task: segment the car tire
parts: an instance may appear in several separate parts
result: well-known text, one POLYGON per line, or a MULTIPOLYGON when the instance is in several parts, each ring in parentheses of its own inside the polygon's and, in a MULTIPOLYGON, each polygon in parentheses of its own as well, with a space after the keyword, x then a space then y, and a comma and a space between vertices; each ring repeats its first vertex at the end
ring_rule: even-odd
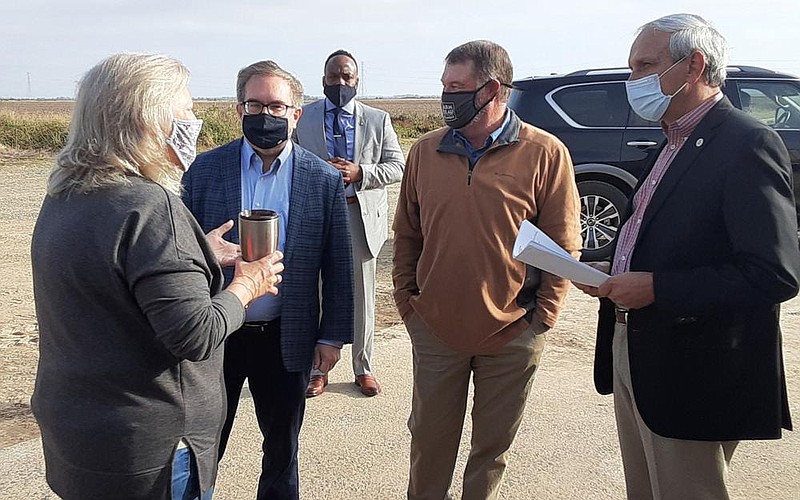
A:
POLYGON ((581 235, 583 240, 582 261, 593 261, 610 260, 613 247, 616 240, 621 223, 624 219, 628 201, 626 194, 616 187, 605 182, 592 180, 577 183, 580 196, 581 208, 581 235))

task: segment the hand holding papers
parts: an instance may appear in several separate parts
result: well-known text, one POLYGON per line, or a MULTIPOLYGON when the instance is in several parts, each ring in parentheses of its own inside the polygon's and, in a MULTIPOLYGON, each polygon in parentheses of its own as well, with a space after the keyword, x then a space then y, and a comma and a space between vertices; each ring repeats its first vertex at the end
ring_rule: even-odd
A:
POLYGON ((522 222, 513 250, 513 257, 518 260, 547 272, 578 283, 597 287, 610 277, 609 275, 578 261, 534 225, 527 220, 522 222))

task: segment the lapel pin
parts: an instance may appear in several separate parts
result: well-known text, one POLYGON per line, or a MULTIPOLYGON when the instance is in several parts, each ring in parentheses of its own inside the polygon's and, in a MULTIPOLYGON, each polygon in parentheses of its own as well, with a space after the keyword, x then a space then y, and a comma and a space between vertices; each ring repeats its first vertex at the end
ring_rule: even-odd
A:
POLYGON ((695 144, 697 148, 702 146, 704 142, 703 138, 699 138, 699 140, 698 138, 695 144))

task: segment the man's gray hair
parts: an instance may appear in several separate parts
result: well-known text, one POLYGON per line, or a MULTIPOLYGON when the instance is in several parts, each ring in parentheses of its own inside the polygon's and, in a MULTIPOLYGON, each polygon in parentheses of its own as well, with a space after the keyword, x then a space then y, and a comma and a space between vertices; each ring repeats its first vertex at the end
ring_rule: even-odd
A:
POLYGON ((636 33, 651 29, 671 34, 669 45, 671 54, 676 61, 688 56, 695 51, 701 52, 706 57, 706 67, 704 75, 711 86, 720 86, 724 83, 726 76, 726 68, 728 61, 728 47, 726 39, 708 22, 698 15, 682 13, 665 16, 645 24, 636 33))
POLYGON ((240 70, 237 77, 237 84, 236 88, 237 94, 237 102, 242 103, 245 99, 245 88, 248 81, 255 76, 273 76, 283 78, 289 85, 292 93, 293 105, 298 108, 302 107, 304 103, 303 96, 303 87, 301 83, 294 75, 283 69, 276 63, 270 60, 265 60, 254 63, 240 70))

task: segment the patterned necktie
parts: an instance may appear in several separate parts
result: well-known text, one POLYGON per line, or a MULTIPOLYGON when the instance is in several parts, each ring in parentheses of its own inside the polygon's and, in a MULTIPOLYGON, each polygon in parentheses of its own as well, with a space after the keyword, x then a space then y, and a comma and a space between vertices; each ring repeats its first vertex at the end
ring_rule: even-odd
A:
POLYGON ((349 159, 347 155, 347 143, 344 128, 340 120, 340 116, 342 112, 342 108, 337 107, 332 109, 333 115, 333 156, 345 159, 349 159))

